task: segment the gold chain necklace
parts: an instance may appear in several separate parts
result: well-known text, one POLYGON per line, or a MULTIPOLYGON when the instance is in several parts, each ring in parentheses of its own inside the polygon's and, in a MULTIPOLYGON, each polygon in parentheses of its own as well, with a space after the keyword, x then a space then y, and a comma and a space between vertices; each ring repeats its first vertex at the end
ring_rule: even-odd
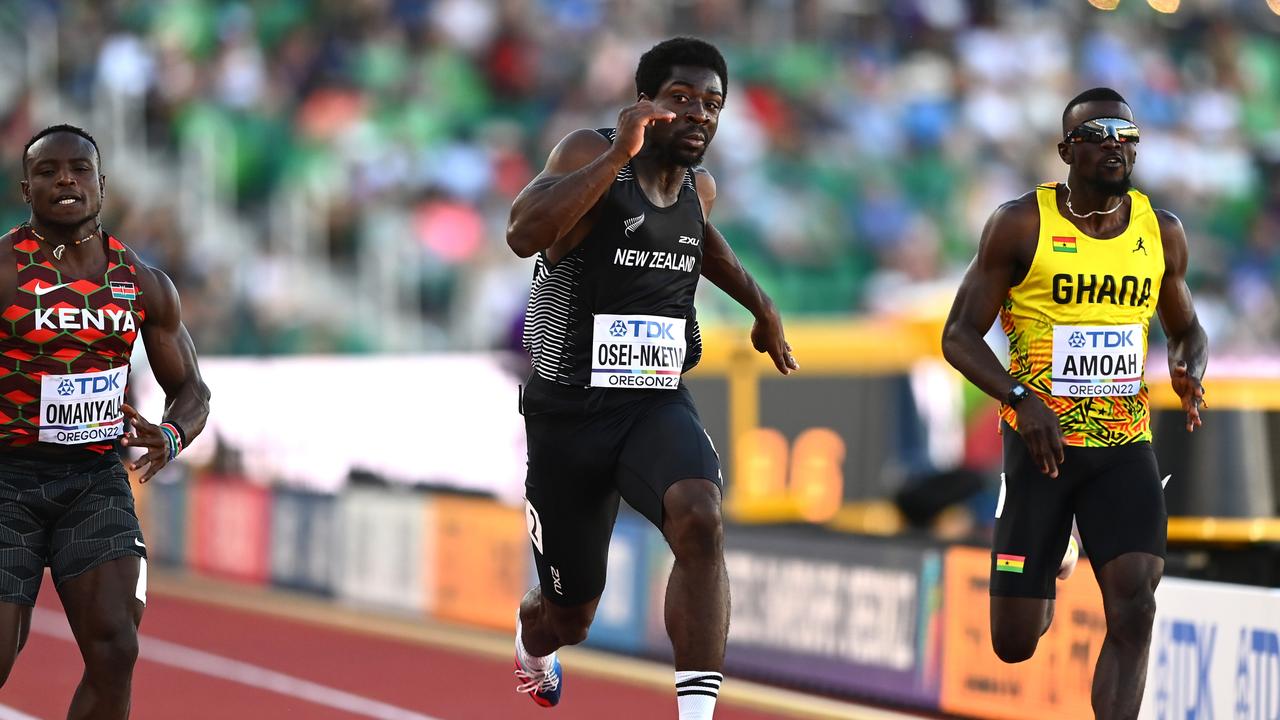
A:
MULTIPOLYGON (((100 223, 91 233, 83 238, 72 243, 73 248, 78 246, 92 239, 102 231, 100 223)), ((65 242, 56 246, 53 250, 53 254, 56 260, 61 260, 67 246, 65 242)), ((28 222, 24 224, 37 239, 48 244, 53 244, 36 231, 28 222)))

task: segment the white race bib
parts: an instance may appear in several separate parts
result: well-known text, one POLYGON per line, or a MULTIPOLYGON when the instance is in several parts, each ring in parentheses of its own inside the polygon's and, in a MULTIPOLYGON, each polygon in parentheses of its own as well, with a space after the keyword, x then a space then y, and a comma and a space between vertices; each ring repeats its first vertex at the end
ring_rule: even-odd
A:
POLYGON ((594 316, 591 387, 671 389, 678 388, 686 353, 685 320, 645 315, 615 315, 602 314, 594 316))
POLYGON ((1142 324, 1096 326, 1055 325, 1053 340, 1051 391, 1054 396, 1080 397, 1097 397, 1130 396, 1138 394, 1141 388, 1145 358, 1145 341, 1142 324))
POLYGON ((76 374, 43 376, 41 382, 40 425, 38 441, 68 445, 112 440, 123 433, 123 406, 128 366, 121 366, 106 371, 76 374))

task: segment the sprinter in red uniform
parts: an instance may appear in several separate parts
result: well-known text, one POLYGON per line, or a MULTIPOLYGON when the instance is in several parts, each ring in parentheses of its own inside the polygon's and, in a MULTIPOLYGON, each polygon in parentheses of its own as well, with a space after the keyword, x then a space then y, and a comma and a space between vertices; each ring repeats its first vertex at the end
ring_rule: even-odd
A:
POLYGON ((31 208, 30 219, 0 240, 0 412, 0 684, 4 683, 26 639, 45 566, 49 568, 86 666, 67 717, 122 720, 129 715, 131 678, 138 651, 137 630, 145 605, 146 551, 120 446, 141 448, 143 455, 127 465, 148 481, 205 427, 210 394, 200 375, 193 343, 182 322, 178 295, 168 276, 142 263, 133 251, 103 230, 98 219, 106 189, 97 144, 84 129, 56 124, 37 133, 24 148, 22 195, 31 208), (150 366, 167 396, 161 424, 148 422, 125 403, 130 354, 137 335, 142 331, 150 366))

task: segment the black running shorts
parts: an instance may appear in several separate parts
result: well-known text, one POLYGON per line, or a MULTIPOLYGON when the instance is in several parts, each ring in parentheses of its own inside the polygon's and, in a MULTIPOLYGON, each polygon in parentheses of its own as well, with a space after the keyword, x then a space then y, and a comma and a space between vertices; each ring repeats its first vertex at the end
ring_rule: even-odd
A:
POLYGON ((111 560, 130 555, 147 558, 126 469, 115 451, 100 455, 86 452, 84 456, 66 462, 18 458, 0 453, 0 602, 34 606, 46 564, 57 585, 111 560))
POLYGON ((604 589, 609 542, 621 497, 661 530, 663 517, 663 498, 668 488, 681 479, 704 478, 723 488, 718 458, 685 386, 674 390, 626 390, 562 386, 534 377, 524 389, 522 405, 527 435, 526 519, 543 594, 548 600, 561 605, 576 605, 598 598, 604 589))
POLYGON ((997 596, 1055 598, 1055 578, 1068 543, 1074 513, 1086 553, 1095 571, 1123 553, 1140 552, 1165 557, 1167 536, 1167 513, 1161 480, 1151 442, 1139 442, 1113 447, 1066 447, 1057 479, 1043 474, 1032 458, 1019 433, 1003 423, 1003 465, 1002 484, 997 509, 991 571, 990 593, 997 596))

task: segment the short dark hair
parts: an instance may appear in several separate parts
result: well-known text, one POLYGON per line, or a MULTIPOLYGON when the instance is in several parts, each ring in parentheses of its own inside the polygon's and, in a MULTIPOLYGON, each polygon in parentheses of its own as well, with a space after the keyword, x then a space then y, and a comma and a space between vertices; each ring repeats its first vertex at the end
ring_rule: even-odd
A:
POLYGON ((686 66, 707 68, 717 73, 721 81, 722 91, 728 93, 728 75, 726 63, 721 53, 714 45, 695 37, 676 37, 664 41, 654 46, 642 55, 636 70, 635 81, 637 93, 652 98, 656 96, 661 86, 670 77, 672 68, 676 66, 686 66))
POLYGON ((1095 87, 1082 92, 1068 102, 1063 112, 1063 124, 1065 128, 1068 115, 1076 106, 1095 101, 1112 101, 1129 105, 1124 97, 1112 88, 1106 87, 1095 87))
POLYGON ((52 134, 63 133, 68 133, 76 135, 86 140, 93 146, 97 161, 101 166, 101 153, 96 141, 85 129, 72 125, 63 123, 48 126, 34 134, 27 142, 24 147, 22 157, 23 167, 25 175, 27 156, 30 148, 41 139, 52 134))

